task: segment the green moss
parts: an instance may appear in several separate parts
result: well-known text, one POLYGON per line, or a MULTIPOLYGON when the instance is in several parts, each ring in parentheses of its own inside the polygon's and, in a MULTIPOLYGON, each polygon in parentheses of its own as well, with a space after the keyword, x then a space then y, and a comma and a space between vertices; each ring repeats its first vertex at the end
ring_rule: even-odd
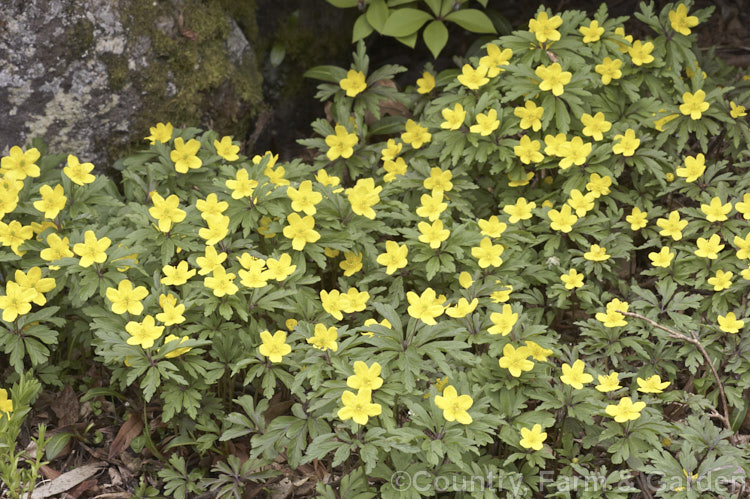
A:
POLYGON ((103 54, 101 57, 107 68, 107 72, 109 77, 109 85, 112 90, 117 91, 121 90, 125 85, 129 78, 129 72, 127 58, 121 55, 109 54, 103 54))
POLYGON ((64 34, 65 46, 70 58, 74 59, 82 57, 86 52, 93 47, 94 41, 94 26, 92 22, 87 19, 80 19, 67 29, 64 34))
MULTIPOLYGON (((134 0, 121 4, 120 13, 131 44, 143 39, 150 42, 149 65, 145 69, 130 72, 115 60, 107 64, 113 85, 130 81, 143 97, 142 105, 143 113, 134 120, 133 127, 138 133, 132 145, 143 145, 141 138, 155 122, 172 122, 176 127, 197 126, 206 119, 221 133, 244 137, 250 127, 252 115, 238 117, 236 109, 257 109, 263 99, 262 79, 254 59, 244 60, 239 64, 230 62, 224 43, 232 28, 221 0, 186 0, 181 8, 182 24, 177 23, 180 13, 161 3, 154 4, 151 0, 134 0), (162 31, 164 25, 168 25, 171 19, 175 29, 162 31)), ((254 7, 243 13, 244 24, 254 26, 254 7)))

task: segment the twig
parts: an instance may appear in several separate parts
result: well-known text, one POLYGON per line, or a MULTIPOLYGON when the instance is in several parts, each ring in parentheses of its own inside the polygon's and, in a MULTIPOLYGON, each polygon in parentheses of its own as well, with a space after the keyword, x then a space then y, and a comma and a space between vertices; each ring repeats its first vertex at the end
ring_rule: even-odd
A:
POLYGON ((712 372, 719 389, 723 415, 716 413, 717 417, 723 422, 727 429, 732 431, 728 407, 727 400, 723 385, 710 357, 694 332, 690 331, 690 337, 676 331, 660 324, 646 317, 636 313, 630 312, 620 312, 624 315, 643 320, 651 325, 668 333, 670 338, 677 339, 694 344, 698 348, 712 372))

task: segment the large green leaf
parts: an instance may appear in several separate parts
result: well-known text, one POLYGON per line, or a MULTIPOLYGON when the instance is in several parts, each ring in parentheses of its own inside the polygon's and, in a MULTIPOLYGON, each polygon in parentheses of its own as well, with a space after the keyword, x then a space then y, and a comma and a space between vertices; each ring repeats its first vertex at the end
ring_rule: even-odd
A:
POLYGON ((497 33, 489 17, 480 10, 472 9, 465 9, 450 13, 445 18, 445 20, 455 23, 467 30, 476 33, 497 33))
POLYGON ((438 20, 434 20, 428 24, 423 33, 423 38, 426 45, 433 55, 434 58, 437 58, 447 42, 448 38, 448 31, 443 22, 438 20))
POLYGON ((410 8, 402 8, 391 12, 382 31, 383 34, 399 38, 406 37, 415 33, 428 21, 432 19, 431 15, 421 10, 410 8))

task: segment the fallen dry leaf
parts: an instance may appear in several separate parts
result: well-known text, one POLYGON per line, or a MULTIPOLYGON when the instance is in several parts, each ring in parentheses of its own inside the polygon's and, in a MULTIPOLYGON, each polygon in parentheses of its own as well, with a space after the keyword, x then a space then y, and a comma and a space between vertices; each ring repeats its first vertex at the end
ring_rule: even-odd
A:
POLYGON ((141 418, 136 413, 130 413, 128 420, 122 425, 110 446, 108 456, 110 460, 115 457, 119 457, 122 452, 129 446, 132 440, 142 432, 144 424, 141 418))
POLYGON ((63 493, 69 490, 88 479, 97 473, 105 465, 104 461, 85 465, 65 473, 51 481, 35 489, 29 498, 34 499, 42 499, 63 493))
POLYGON ((53 402, 51 408, 58 418, 58 426, 61 427, 75 424, 78 420, 79 411, 80 407, 77 395, 71 386, 67 385, 64 389, 53 402))

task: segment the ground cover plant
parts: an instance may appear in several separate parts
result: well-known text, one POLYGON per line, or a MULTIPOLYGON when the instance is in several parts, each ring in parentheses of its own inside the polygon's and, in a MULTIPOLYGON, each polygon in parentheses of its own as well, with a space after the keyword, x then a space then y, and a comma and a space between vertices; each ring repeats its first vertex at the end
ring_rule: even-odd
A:
POLYGON ((0 243, 3 386, 0 397, 0 475, 11 498, 31 488, 41 466, 76 444, 113 463, 140 456, 138 497, 260 494, 292 476, 318 497, 418 497, 438 494, 495 497, 745 497, 748 471, 750 204, 747 146, 750 135, 744 104, 750 99, 748 79, 695 47, 693 28, 711 14, 684 2, 656 11, 645 2, 635 16, 652 34, 635 40, 603 6, 592 19, 577 10, 558 13, 541 7, 528 26, 468 54, 457 67, 436 73, 429 64, 416 83, 401 91, 391 82, 405 67, 371 67, 361 42, 348 69, 328 66, 311 69, 331 118, 314 121, 310 160, 279 161, 273 152, 244 157, 235 142, 219 133, 158 123, 150 131, 147 149, 118 163, 123 182, 91 174, 94 166, 73 155, 48 154, 41 143, 12 148, 2 160, 0 243), (70 383, 94 411, 107 407, 120 431, 114 439, 92 429, 38 429, 34 455, 15 444, 42 385, 57 390, 70 383))

